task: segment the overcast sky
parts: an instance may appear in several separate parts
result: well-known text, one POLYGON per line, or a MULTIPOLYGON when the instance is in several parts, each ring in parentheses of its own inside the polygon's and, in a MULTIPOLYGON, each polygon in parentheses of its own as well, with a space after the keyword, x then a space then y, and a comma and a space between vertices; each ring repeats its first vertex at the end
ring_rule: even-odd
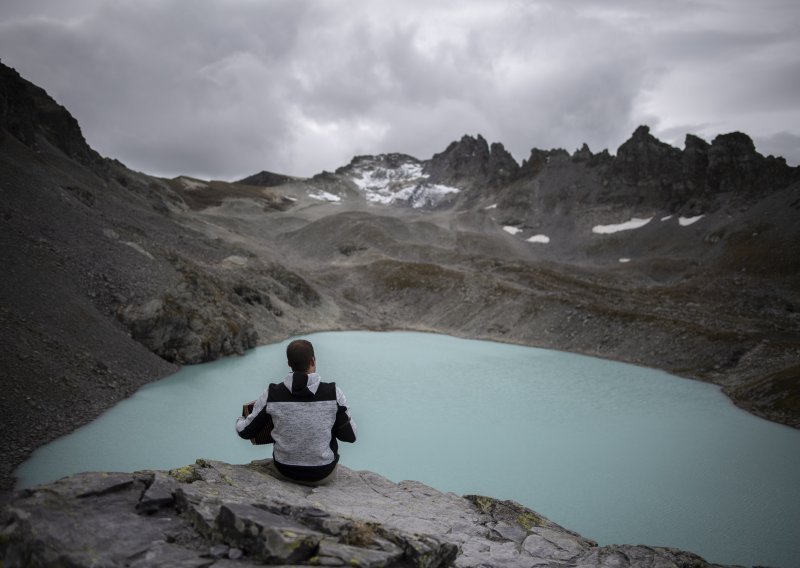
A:
POLYGON ((680 148, 688 131, 711 141, 716 134, 739 130, 752 135, 761 153, 783 155, 794 166, 800 161, 800 5, 797 0, 457 0, 350 1, 336 0, 1 0, 0 5, 0 60, 45 89, 77 118, 89 143, 101 153, 149 174, 235 180, 263 169, 305 177, 346 164, 354 155, 400 152, 427 159, 464 134, 481 134, 491 142, 502 142, 520 163, 534 147, 574 150, 586 141, 594 152, 607 147, 613 154, 639 124, 649 124, 654 135, 680 148))

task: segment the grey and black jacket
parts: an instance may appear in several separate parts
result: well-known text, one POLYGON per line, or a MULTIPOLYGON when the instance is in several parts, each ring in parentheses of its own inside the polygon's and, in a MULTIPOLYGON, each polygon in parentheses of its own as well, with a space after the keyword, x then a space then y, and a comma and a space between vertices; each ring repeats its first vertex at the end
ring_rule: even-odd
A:
POLYGON ((333 383, 322 382, 319 374, 295 372, 285 377, 281 383, 270 384, 255 403, 252 412, 246 417, 240 417, 236 424, 237 433, 244 439, 251 439, 266 426, 272 426, 273 458, 275 466, 282 475, 301 481, 316 481, 325 477, 333 471, 339 459, 337 440, 355 442, 357 427, 350 415, 344 393, 333 383))

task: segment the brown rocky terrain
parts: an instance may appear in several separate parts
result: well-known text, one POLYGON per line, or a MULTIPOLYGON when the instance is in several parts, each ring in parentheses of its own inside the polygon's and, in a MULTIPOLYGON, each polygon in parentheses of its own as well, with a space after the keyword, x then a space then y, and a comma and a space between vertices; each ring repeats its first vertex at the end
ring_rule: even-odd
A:
POLYGON ((0 475, 3 487, 11 487, 13 470, 35 448, 87 422, 146 383, 176 371, 178 365, 203 362, 302 333, 336 329, 414 329, 566 350, 660 368, 688 378, 718 383, 737 404, 762 417, 800 427, 800 171, 779 158, 760 156, 746 135, 732 132, 708 143, 690 134, 682 151, 660 142, 643 126, 616 153, 536 149, 521 166, 498 144, 467 136, 426 161, 398 154, 356 157, 350 165, 303 180, 263 172, 245 184, 182 177, 166 180, 136 172, 91 150, 69 112, 10 68, 0 66, 0 229, 3 275, 0 291, 3 441, 0 475), (601 232, 632 219, 650 220, 639 228, 601 232))

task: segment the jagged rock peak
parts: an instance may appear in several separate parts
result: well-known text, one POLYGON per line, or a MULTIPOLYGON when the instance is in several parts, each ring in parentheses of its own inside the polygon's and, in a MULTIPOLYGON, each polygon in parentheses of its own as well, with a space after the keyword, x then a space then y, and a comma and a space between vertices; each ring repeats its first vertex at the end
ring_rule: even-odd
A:
POLYGON ((755 146, 751 138, 746 134, 737 131, 732 133, 721 134, 714 138, 712 142, 712 147, 723 147, 738 155, 749 155, 756 154, 755 146))
POLYGON ((524 160, 519 172, 521 176, 530 177, 536 175, 546 166, 554 162, 565 161, 571 157, 565 149, 558 148, 547 150, 542 150, 537 148, 533 148, 528 159, 524 160))
POLYGON ((519 171, 519 165, 501 143, 494 143, 490 146, 479 133, 476 138, 465 134, 460 141, 450 143, 445 151, 434 155, 427 164, 426 171, 434 182, 466 187, 496 187, 508 182, 516 177, 519 171))
POLYGON ((583 143, 580 149, 575 151, 572 156, 573 161, 579 162, 583 162, 591 160, 594 155, 591 151, 587 143, 583 143))
MULTIPOLYGON (((708 164, 707 181, 709 186, 720 191, 729 191, 745 187, 750 188, 759 183, 760 178, 764 178, 766 158, 756 151, 754 143, 750 137, 740 132, 733 132, 716 136, 708 150, 708 164)), ((781 172, 769 167, 769 177, 782 177, 781 172)))
POLYGON ((102 162, 102 157, 87 144, 76 119, 41 88, 22 78, 16 70, 0 63, 0 131, 4 130, 28 147, 38 150, 48 146, 53 147, 84 164, 91 164, 102 162))
POLYGON ((659 140, 651 134, 649 127, 645 125, 641 125, 635 130, 630 139, 625 142, 618 148, 617 155, 617 162, 636 163, 652 163, 657 160, 665 158, 670 159, 679 159, 680 151, 672 146, 659 140))
POLYGON ((650 133, 650 127, 647 125, 639 125, 633 133, 631 137, 633 139, 645 139, 654 138, 650 133))
POLYGON ((697 136, 689 133, 687 133, 685 137, 684 147, 686 152, 688 150, 694 151, 703 150, 707 151, 709 147, 709 143, 697 136))
POLYGON ((675 170, 680 170, 681 164, 681 151, 659 140, 652 135, 648 126, 642 124, 634 132, 630 139, 623 143, 618 149, 614 165, 615 172, 623 178, 634 184, 650 180, 654 178, 659 179, 672 176, 675 170))

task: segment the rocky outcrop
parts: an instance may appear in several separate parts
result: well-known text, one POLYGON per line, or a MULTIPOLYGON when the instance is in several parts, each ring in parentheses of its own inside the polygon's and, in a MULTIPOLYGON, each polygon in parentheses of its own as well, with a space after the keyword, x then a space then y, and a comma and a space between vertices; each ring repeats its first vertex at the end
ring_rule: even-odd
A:
POLYGON ((739 132, 717 135, 708 149, 708 165, 705 181, 707 191, 722 193, 743 193, 751 198, 757 199, 765 196, 768 192, 783 188, 800 179, 798 168, 789 168, 783 158, 765 157, 757 152, 751 138, 745 134, 739 132))
POLYGON ((676 172, 680 172, 681 151, 667 144, 660 141, 650 134, 649 127, 641 126, 636 129, 631 138, 622 144, 618 149, 613 168, 614 173, 633 185, 642 186, 649 186, 655 189, 667 187, 673 182, 676 172))
POLYGON ((758 153, 750 137, 736 132, 717 136, 710 144, 695 135, 687 135, 683 151, 653 137, 648 126, 640 126, 618 149, 615 157, 605 150, 594 155, 586 144, 571 155, 564 149, 543 150, 532 148, 529 158, 523 162, 515 179, 499 190, 497 200, 505 223, 535 226, 552 220, 552 216, 568 223, 578 216, 592 216, 601 211, 629 211, 628 215, 651 216, 655 211, 663 215, 677 214, 689 217, 720 211, 740 212, 785 189, 800 180, 800 168, 788 166, 783 158, 765 157, 758 153), (541 213, 545 213, 550 219, 543 219, 541 213))
POLYGON ((167 294, 163 298, 151 300, 141 305, 129 306, 120 311, 119 317, 131 331, 132 337, 153 352, 170 362, 180 364, 212 361, 222 356, 241 354, 257 345, 258 335, 245 315, 208 302, 201 296, 178 296, 167 294))
POLYGON ((77 121, 64 107, 56 103, 44 90, 21 77, 15 70, 0 63, 0 137, 4 130, 25 145, 35 150, 44 144, 51 144, 68 156, 86 165, 101 163, 102 159, 86 142, 77 121))
POLYGON ((566 162, 569 157, 568 151, 561 149, 541 150, 534 147, 528 159, 523 161, 520 171, 521 176, 530 178, 535 176, 543 170, 547 166, 554 162, 566 162))
POLYGON ((460 141, 451 143, 443 152, 434 155, 426 164, 425 170, 430 176, 432 182, 466 188, 497 188, 512 181, 519 172, 519 166, 509 152, 499 143, 493 143, 490 147, 485 139, 479 134, 476 138, 465 135, 460 141))
MULTIPOLYGON (((164 359, 176 364, 192 364, 211 361, 223 356, 240 355, 257 345, 259 337, 253 325, 253 312, 267 314, 272 319, 283 316, 281 305, 294 307, 317 306, 320 302, 320 295, 303 278, 276 263, 263 267, 242 275, 242 280, 231 282, 215 275, 207 269, 187 259, 171 255, 170 260, 180 276, 180 282, 159 297, 147 299, 143 302, 120 305, 116 311, 118 319, 126 326, 133 338, 164 359)), ((244 257, 231 256, 223 262, 224 267, 248 263, 244 257)))
POLYGON ((683 151, 662 142, 651 135, 647 126, 640 126, 629 140, 622 144, 619 148, 610 173, 622 183, 631 187, 647 195, 647 202, 668 211, 676 211, 688 205, 696 213, 712 211, 727 206, 751 205, 769 193, 783 189, 800 178, 800 169, 789 167, 783 158, 765 157, 758 153, 750 137, 740 132, 719 135, 710 144, 691 134, 687 135, 683 151))
POLYGON ((377 567, 396 566, 528 567, 541 565, 565 567, 711 567, 696 554, 666 548, 620 545, 602 547, 516 503, 479 496, 458 497, 412 481, 394 483, 374 473, 339 467, 337 480, 326 486, 312 488, 281 481, 273 477, 269 460, 240 466, 200 459, 193 465, 168 471, 146 471, 134 473, 84 473, 21 492, 4 509, 0 518, 0 554, 6 566, 69 566, 74 568, 94 566, 212 566, 217 568, 268 564, 377 567))

